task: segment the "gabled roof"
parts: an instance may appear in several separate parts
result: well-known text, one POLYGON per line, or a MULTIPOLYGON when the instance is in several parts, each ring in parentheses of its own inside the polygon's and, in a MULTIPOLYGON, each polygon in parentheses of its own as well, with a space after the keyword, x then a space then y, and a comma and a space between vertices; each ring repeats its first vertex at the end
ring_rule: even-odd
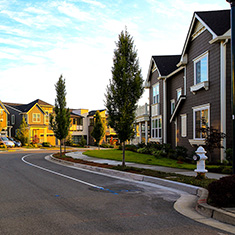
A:
POLYGON ((230 10, 221 10, 219 11, 215 11, 195 12, 196 15, 199 16, 202 21, 218 36, 220 36, 226 33, 230 28, 230 10))
POLYGON ((230 25, 230 10, 218 10, 216 11, 212 11, 194 12, 194 13, 188 32, 182 52, 182 56, 181 57, 180 62, 183 62, 186 51, 195 23, 198 21, 212 34, 212 38, 214 39, 218 37, 220 37, 226 34, 229 30, 231 26, 230 25))
POLYGON ((177 66, 175 66, 179 63, 181 56, 182 55, 164 55, 162 56, 152 56, 148 73, 147 80, 148 81, 149 81, 152 68, 152 63, 154 63, 158 72, 160 77, 165 77, 170 74, 177 69, 177 66))
POLYGON ((6 113, 9 114, 9 112, 3 103, 0 101, 0 107, 2 107, 3 111, 4 109, 6 113))
POLYGON ((22 112, 27 112, 37 104, 41 111, 44 113, 45 112, 41 109, 40 105, 45 106, 49 106, 53 107, 54 106, 50 104, 43 101, 39 99, 37 99, 28 104, 24 104, 10 103, 5 103, 5 104, 14 108, 22 112))
POLYGON ((96 112, 97 111, 102 112, 106 110, 104 109, 100 110, 93 110, 88 113, 88 116, 94 116, 96 112))
POLYGON ((85 117, 73 111, 73 109, 70 109, 70 113, 71 117, 79 117, 83 118, 85 117))

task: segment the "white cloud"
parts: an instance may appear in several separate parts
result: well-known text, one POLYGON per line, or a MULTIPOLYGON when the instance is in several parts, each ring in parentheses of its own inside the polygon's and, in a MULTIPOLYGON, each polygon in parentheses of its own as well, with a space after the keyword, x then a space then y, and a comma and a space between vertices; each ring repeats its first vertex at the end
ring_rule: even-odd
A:
POLYGON ((62 13, 68 16, 76 19, 82 21, 92 20, 92 18, 89 13, 81 11, 79 8, 72 4, 64 2, 63 2, 58 6, 58 10, 62 13))
POLYGON ((81 1, 95 6, 97 6, 103 8, 105 8, 105 5, 97 1, 91 0, 83 0, 81 1))

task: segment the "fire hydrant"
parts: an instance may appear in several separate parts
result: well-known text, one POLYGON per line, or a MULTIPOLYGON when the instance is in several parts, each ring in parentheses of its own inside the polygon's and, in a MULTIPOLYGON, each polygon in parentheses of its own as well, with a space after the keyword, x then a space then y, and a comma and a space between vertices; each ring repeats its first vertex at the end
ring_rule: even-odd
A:
POLYGON ((193 170, 196 172, 197 172, 197 178, 205 178, 205 173, 208 172, 205 168, 205 160, 209 158, 204 154, 206 153, 205 149, 201 146, 200 145, 196 151, 195 150, 196 155, 193 156, 193 158, 196 162, 197 160, 197 169, 193 170))

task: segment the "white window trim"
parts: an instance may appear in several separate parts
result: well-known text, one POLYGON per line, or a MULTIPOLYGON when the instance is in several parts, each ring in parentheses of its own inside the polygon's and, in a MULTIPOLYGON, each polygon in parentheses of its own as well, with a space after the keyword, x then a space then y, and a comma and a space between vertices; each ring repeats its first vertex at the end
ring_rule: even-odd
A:
POLYGON ((207 51, 205 52, 194 59, 193 58, 194 66, 194 85, 197 85, 196 80, 196 63, 206 57, 208 58, 207 61, 207 76, 208 80, 206 81, 209 81, 209 51, 207 51))
POLYGON ((176 88, 176 92, 177 102, 182 94, 182 88, 181 87, 177 89, 176 88), (180 90, 181 94, 178 98, 178 93, 180 90))
POLYGON ((193 111, 193 139, 196 140, 204 140, 204 138, 198 138, 194 137, 196 136, 195 130, 196 126, 195 123, 196 125, 195 120, 196 122, 195 117, 195 112, 198 111, 208 109, 208 125, 210 128, 210 104, 208 104, 210 103, 198 106, 192 107, 193 111))
POLYGON ((160 103, 160 83, 158 82, 152 86, 153 92, 154 94, 154 88, 158 86, 159 94, 158 95, 159 99, 158 97, 158 102, 154 103, 154 96, 152 93, 152 97, 153 101, 152 104, 156 104, 160 103))
POLYGON ((33 113, 32 116, 33 114, 32 121, 35 122, 40 122, 41 120, 41 114, 37 113, 33 113), (36 116, 34 119, 34 114, 36 116), (38 119, 39 116, 39 121, 38 119))
POLYGON ((170 105, 171 111, 171 116, 173 114, 175 107, 175 99, 171 99, 173 100, 170 100, 171 106, 170 105), (172 111, 172 105, 174 102, 174 109, 172 111))
POLYGON ((15 117, 14 113, 11 117, 11 124, 14 125, 15 123, 15 117))
POLYGON ((181 137, 185 138, 186 136, 187 138, 187 114, 182 114, 180 115, 181 117, 181 137), (183 132, 183 128, 182 121, 184 117, 185 119, 185 123, 186 121, 185 126, 185 135, 183 132))
POLYGON ((154 118, 152 118, 151 123, 151 139, 154 140, 161 140, 162 138, 163 133, 162 116, 158 116, 154 118), (158 120, 156 119, 161 119, 161 133, 161 137, 152 136, 153 129, 156 129, 155 132, 156 135, 156 130, 159 130, 160 128, 153 128, 153 124, 152 124, 154 120, 158 120))

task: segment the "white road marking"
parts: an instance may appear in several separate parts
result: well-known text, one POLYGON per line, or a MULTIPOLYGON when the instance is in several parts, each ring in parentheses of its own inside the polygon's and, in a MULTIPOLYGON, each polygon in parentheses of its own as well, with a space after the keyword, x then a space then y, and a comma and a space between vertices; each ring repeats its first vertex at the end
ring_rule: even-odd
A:
POLYGON ((65 178, 81 183, 92 187, 100 189, 104 189, 104 188, 90 183, 74 178, 60 173, 44 168, 31 163, 25 160, 25 158, 33 154, 29 154, 24 156, 23 155, 22 160, 23 162, 29 165, 45 171, 49 172, 53 174, 58 175, 65 178))

